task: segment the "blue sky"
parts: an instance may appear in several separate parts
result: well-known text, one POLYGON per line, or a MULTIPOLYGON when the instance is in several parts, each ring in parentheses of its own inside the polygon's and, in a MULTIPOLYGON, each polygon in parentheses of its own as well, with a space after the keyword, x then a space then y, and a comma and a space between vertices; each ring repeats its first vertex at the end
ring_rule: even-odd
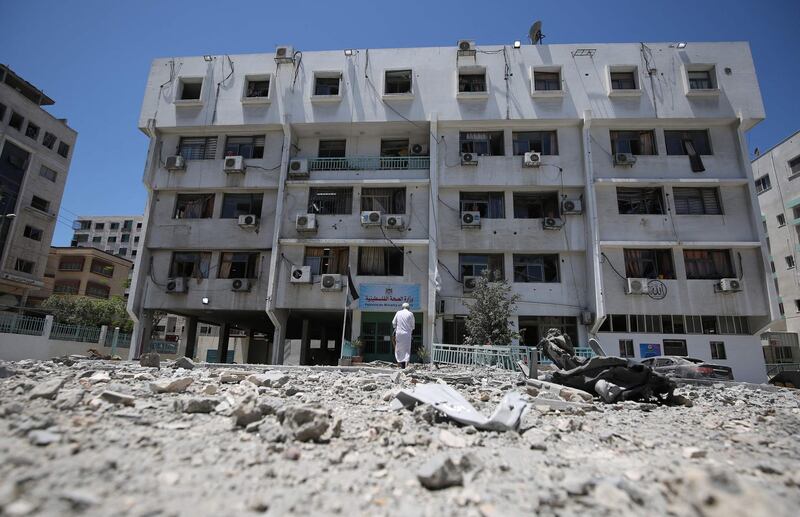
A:
POLYGON ((0 0, 3 24, 0 34, 0 60, 57 100, 50 112, 59 117, 66 117, 79 134, 53 244, 68 245, 72 233, 69 224, 76 214, 138 214, 144 210, 145 192, 141 180, 148 140, 136 128, 148 68, 152 58, 187 55, 271 52, 277 44, 290 44, 302 50, 454 45, 462 37, 486 44, 500 44, 525 39, 529 25, 536 19, 544 20, 545 43, 712 41, 747 40, 751 44, 768 117, 750 133, 750 147, 768 148, 800 128, 800 103, 795 91, 800 81, 800 69, 795 49, 800 0, 719 0, 558 1, 447 0, 391 2, 377 0, 339 1, 217 1, 151 0, 129 1, 84 0, 76 1, 0 0))

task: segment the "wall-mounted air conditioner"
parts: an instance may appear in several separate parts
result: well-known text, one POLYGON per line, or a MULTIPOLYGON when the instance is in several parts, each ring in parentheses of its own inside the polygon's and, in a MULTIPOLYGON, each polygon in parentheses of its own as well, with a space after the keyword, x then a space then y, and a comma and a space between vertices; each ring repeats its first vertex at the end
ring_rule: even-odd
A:
POLYGON ((233 279, 231 282, 231 290, 235 292, 249 292, 252 286, 250 279, 233 279))
POLYGON ((253 214, 249 214, 245 215, 240 215, 238 218, 238 225, 242 228, 253 228, 257 227, 258 223, 258 217, 253 214))
POLYGON ((165 168, 170 171, 185 170, 185 160, 183 156, 179 155, 173 156, 167 156, 165 164, 165 168))
POLYGON ((343 286, 342 281, 342 275, 338 274, 323 274, 321 277, 320 287, 321 291, 326 292, 337 291, 341 291, 343 286))
POLYGON ((383 227, 387 229, 400 230, 405 229, 405 222, 403 216, 399 215, 385 215, 384 218, 383 227))
POLYGON ((461 161, 461 165, 465 165, 474 166, 478 165, 478 156, 473 153, 466 152, 460 153, 461 161))
POLYGON ((544 230, 559 230, 563 225, 563 221, 561 218, 545 217, 542 222, 542 226, 544 230))
POLYGON ((241 173, 245 172, 244 158, 241 156, 228 156, 224 158, 223 170, 227 173, 241 173))
POLYGON ((309 266, 292 266, 290 278, 290 283, 304 283, 309 284, 312 282, 311 267, 309 266))
POLYGON ((471 292, 475 290, 477 286, 477 282, 479 277, 475 276, 464 276, 462 281, 463 285, 463 293, 467 293, 471 292))
POLYGON ((306 159, 296 158, 289 161, 288 170, 288 174, 289 178, 294 179, 305 179, 309 177, 308 160, 306 159))
POLYGON ((561 204, 561 213, 566 214, 573 215, 582 214, 583 212, 582 200, 578 199, 564 199, 561 204))
POLYGON ((306 214, 298 214, 296 217, 296 232, 315 232, 317 228, 316 214, 310 213, 306 214))
POLYGON ((428 155, 428 151, 427 147, 422 144, 411 144, 409 151, 412 156, 424 156, 428 155))
POLYGON ((536 168, 540 167, 541 163, 541 153, 535 152, 526 152, 523 157, 523 167, 531 167, 536 168))
POLYGON ((722 278, 719 283, 719 291, 724 292, 736 292, 741 290, 742 288, 740 280, 736 278, 722 278))
POLYGON ((176 278, 168 279, 165 289, 167 293, 174 294, 186 293, 188 289, 187 282, 185 278, 180 277, 176 278))
POLYGON ((475 55, 476 51, 476 46, 475 41, 471 40, 460 40, 457 42, 458 52, 458 56, 464 56, 475 55))
POLYGON ((627 166, 632 167, 636 162, 636 158, 634 154, 628 153, 615 153, 613 157, 613 161, 615 166, 627 166))
POLYGON ((280 64, 287 63, 294 63, 294 51, 293 47, 289 46, 277 46, 274 59, 276 63, 280 64))
POLYGON ((649 286, 648 288, 649 279, 645 278, 626 278, 626 289, 625 293, 631 295, 638 295, 649 294, 649 286))
POLYGON ((381 212, 377 211, 362 211, 360 217, 362 227, 363 226, 380 226, 382 217, 381 216, 381 212))
POLYGON ((461 213, 461 224, 462 228, 481 228, 481 217, 479 211, 465 211, 461 213))

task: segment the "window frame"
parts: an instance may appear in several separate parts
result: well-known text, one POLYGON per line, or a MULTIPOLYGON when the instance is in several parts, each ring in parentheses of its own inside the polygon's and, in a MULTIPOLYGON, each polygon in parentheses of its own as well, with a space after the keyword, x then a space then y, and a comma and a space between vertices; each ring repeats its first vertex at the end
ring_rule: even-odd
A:
POLYGON ((502 253, 459 253, 459 282, 463 283, 465 276, 481 276, 484 270, 490 270, 490 279, 495 280, 503 280, 505 277, 505 255, 502 253), (492 271, 492 261, 500 267, 492 271), (470 260, 475 258, 486 259, 484 263, 480 261, 470 260), (471 268, 471 273, 466 274, 465 268, 471 268), (495 274, 498 270, 500 274, 500 278, 496 278, 495 274), (477 265, 481 269, 478 271, 474 270, 477 265), (471 259, 466 262, 465 259, 471 259))
POLYGON ((719 280, 723 278, 736 278, 736 274, 735 265, 731 249, 692 249, 683 249, 684 266, 687 280, 719 280), (715 262, 714 256, 718 254, 723 254, 727 257, 726 260, 727 271, 720 271, 715 262), (702 253, 706 253, 707 257, 690 257, 689 255, 702 253))
POLYGON ((488 98, 488 93, 490 89, 489 79, 486 66, 472 65, 470 66, 459 66, 456 71, 456 95, 457 99, 484 99, 488 98), (468 76, 483 76, 483 90, 462 90, 462 86, 466 86, 466 84, 475 82, 475 79, 462 82, 462 77, 468 76))
POLYGON ((30 225, 26 225, 23 231, 23 237, 36 241, 41 242, 43 238, 44 234, 44 230, 35 227, 30 225))
POLYGON ((512 193, 512 211, 514 219, 541 219, 549 217, 560 218, 560 197, 558 191, 545 191, 523 192, 516 191, 512 193), (537 209, 541 211, 541 217, 528 217, 531 212, 536 212, 537 209), (552 209, 552 215, 548 215, 548 208, 552 209), (523 214, 523 210, 527 211, 523 214))
POLYGON ((607 90, 608 97, 631 96, 639 96, 642 94, 641 83, 638 70, 638 66, 634 65, 609 65, 606 72, 607 90), (615 78, 614 76, 620 74, 630 74, 630 77, 633 81, 633 88, 614 88, 615 83, 621 80, 619 77, 615 78))
POLYGON ((672 130, 664 129, 664 138, 666 153, 667 156, 688 156, 689 154, 686 149, 684 142, 687 138, 692 141, 692 144, 698 156, 711 156, 714 154, 711 136, 709 129, 689 129, 685 130, 677 129, 672 130), (680 138, 680 153, 674 152, 676 143, 669 140, 677 135, 682 134, 680 138), (702 150, 693 136, 705 134, 705 145, 702 150))
POLYGON ((530 68, 531 96, 534 97, 544 98, 551 97, 561 97, 564 95, 565 85, 561 66, 533 66, 530 68), (554 74, 557 76, 556 83, 559 88, 553 89, 549 88, 541 89, 537 88, 537 81, 542 81, 545 85, 552 84, 552 79, 537 79, 537 74, 554 74))
POLYGON ((664 194, 664 187, 616 187, 617 208, 619 215, 633 215, 637 216, 648 215, 666 215, 666 206, 664 194), (620 194, 626 194, 631 196, 639 190, 640 198, 637 202, 645 208, 638 210, 634 202, 629 199, 620 199, 620 194), (655 191, 658 195, 658 199, 647 199, 648 191, 655 191), (626 203, 630 204, 630 210, 624 211, 622 203, 626 203))
POLYGON ((710 341, 709 343, 711 354, 712 360, 727 360, 727 353, 724 341, 710 341))
POLYGON ((176 155, 183 156, 185 160, 217 160, 219 140, 217 135, 211 136, 181 136, 176 147, 176 155))
POLYGON ((241 100, 242 104, 267 104, 271 103, 274 83, 272 74, 268 73, 263 74, 246 74, 243 81, 241 100), (267 96, 252 96, 248 95, 251 82, 263 82, 268 81, 267 92, 267 96))
POLYGON ((676 272, 675 261, 672 249, 666 248, 623 248, 623 258, 626 278, 644 278, 662 280, 672 280, 676 279, 676 272))
POLYGON ((633 339, 619 339, 619 356, 623 358, 635 358, 635 352, 634 343, 633 339))
POLYGON ((342 99, 344 87, 343 74, 341 70, 328 70, 326 71, 314 71, 312 78, 312 83, 310 91, 312 92, 311 97, 311 102, 337 102, 342 99), (333 94, 328 93, 328 94, 317 93, 318 89, 318 79, 337 79, 338 83, 337 89, 337 93, 333 94))
POLYGON ((759 195, 771 189, 772 188, 771 183, 771 179, 768 173, 759 177, 754 180, 756 192, 758 196, 759 195))
POLYGON ((413 68, 393 68, 391 69, 385 69, 383 75, 383 85, 382 94, 385 99, 409 99, 414 97, 415 84, 413 68), (400 73, 408 73, 409 77, 408 82, 409 84, 408 91, 396 92, 388 92, 389 80, 389 74, 397 74, 400 73))
POLYGON ((561 282, 560 269, 560 255, 547 253, 543 254, 519 253, 512 254, 513 283, 544 283, 548 284, 561 282), (541 270, 541 279, 531 279, 537 277, 530 275, 530 267, 539 267, 541 270), (539 259, 542 264, 536 264, 532 262, 523 262, 519 260, 525 258, 539 259), (548 275, 548 267, 555 269, 555 277, 548 275), (524 271, 518 271, 518 268, 525 268, 524 271), (547 261, 553 261, 548 265, 547 261))
POLYGON ((478 130, 474 131, 459 131, 459 152, 464 153, 470 153, 479 156, 505 156, 505 130, 478 130), (477 138, 478 135, 485 135, 487 138, 477 138), (485 152, 480 149, 481 145, 485 145, 485 152), (499 147, 497 139, 499 135, 499 147), (479 148, 475 147, 479 144, 479 148))
POLYGON ((241 156, 245 159, 263 159, 266 145, 266 135, 226 135, 225 142, 223 149, 223 158, 231 156, 241 156), (229 151, 229 147, 236 146, 236 151, 229 151), (243 146, 245 150, 249 149, 250 153, 242 153, 243 146), (232 142, 230 140, 241 140, 241 142, 232 142), (249 143, 244 141, 249 139, 249 143))
POLYGON ((110 286, 103 284, 91 281, 87 281, 84 290, 84 294, 88 297, 96 298, 101 299, 108 299, 110 296, 110 286), (90 293, 90 289, 94 291, 90 293))
POLYGON ((322 215, 352 215, 353 211, 353 198, 354 196, 353 187, 327 187, 320 186, 309 188, 308 195, 307 212, 322 215), (332 196, 328 198, 319 198, 319 196, 332 196), (345 198, 340 199, 341 195, 345 198))
POLYGON ((343 246, 307 246, 304 248, 303 265, 311 268, 312 277, 318 277, 324 274, 339 274, 343 275, 347 274, 347 269, 349 265, 350 255, 350 251, 349 247, 343 246), (321 254, 317 255, 309 255, 309 250, 321 250, 321 254), (337 267, 333 272, 331 269, 332 261, 337 267))
POLYGON ((544 156, 559 156, 558 134, 558 130, 533 130, 529 131, 512 131, 512 156, 524 156, 525 152, 538 152, 544 156), (538 143, 539 151, 533 143, 537 143, 537 139, 533 136, 538 136, 538 143), (527 141, 527 151, 523 147, 527 141), (530 135, 523 139, 522 135, 530 135), (545 140, 549 140, 546 146, 545 140))
POLYGON ((57 153, 60 156, 66 159, 69 158, 69 154, 71 149, 71 146, 62 140, 58 142, 57 153))
POLYGON ((662 339, 662 352, 664 356, 671 356, 688 357, 688 349, 687 340, 683 339, 662 339), (667 353, 667 346, 674 347, 678 347, 682 353, 667 353))
POLYGON ((347 139, 337 138, 320 138, 317 143, 317 158, 345 158, 347 155, 347 139), (332 144, 336 144, 336 148, 332 148, 323 150, 323 142, 325 145, 332 144), (342 143, 344 144, 341 150, 337 147, 342 143))
POLYGON ((685 92, 686 96, 690 97, 705 96, 716 96, 720 94, 719 79, 717 72, 716 64, 693 63, 683 65, 683 70, 682 74, 685 92), (694 80, 690 75, 694 73, 706 73, 709 84, 709 88, 693 88, 692 84, 694 80))
POLYGON ((787 165, 789 169, 789 177, 793 177, 800 174, 800 155, 798 155, 787 161, 787 165))
POLYGON ((50 209, 52 204, 51 201, 45 199, 36 195, 32 195, 30 203, 30 207, 43 213, 50 214, 50 209), (37 205, 42 204, 43 208, 38 207, 37 205), (38 202, 37 200, 41 200, 44 204, 38 202))
POLYGON ((54 146, 58 139, 56 135, 45 130, 42 141, 42 145, 48 149, 53 150, 54 146))
POLYGON ((29 120, 28 119, 24 133, 26 137, 38 142, 38 138, 41 131, 41 127, 29 120))
POLYGON ((17 257, 14 266, 14 270, 20 273, 31 275, 35 274, 36 266, 36 261, 31 261, 17 257))
POLYGON ((202 105, 205 97, 206 84, 205 77, 201 76, 183 76, 178 78, 178 83, 173 103, 177 106, 193 106, 202 105), (186 85, 195 85, 199 83, 200 85, 200 90, 197 98, 185 99, 184 96, 184 90, 186 85))
POLYGON ((400 215, 405 215, 407 211, 408 207, 407 197, 408 193, 406 187, 362 187, 359 196, 359 201, 360 211, 379 211, 383 214, 400 215), (381 205, 385 201, 385 206, 381 205))
POLYGON ((201 278, 205 279, 209 278, 211 260, 212 252, 186 251, 173 251, 170 261, 169 272, 169 278, 201 278), (192 272, 187 275, 176 275, 176 273, 185 271, 178 271, 178 266, 176 260, 181 255, 186 258, 190 256, 196 256, 196 259, 191 261, 183 260, 179 263, 184 265, 179 268, 184 269, 186 264, 192 264, 192 272), (199 272, 199 276, 194 273, 199 272))
POLYGON ((261 252, 245 251, 225 251, 220 253, 219 262, 217 273, 217 278, 222 279, 258 279, 261 252), (244 272, 234 271, 234 264, 244 264, 244 272), (233 260, 238 256, 246 256, 245 260, 233 260), (226 274, 225 272, 227 263, 231 264, 226 274))
POLYGON ((721 193, 719 187, 673 187, 672 190, 673 203, 676 215, 724 215, 724 211, 721 200, 721 193), (679 207, 679 194, 682 199, 690 193, 696 193, 700 195, 686 200, 686 211, 684 211, 683 200, 679 207), (691 211, 697 207, 691 204, 695 204, 699 203, 702 209, 700 213, 691 211), (710 198, 710 193, 713 193, 713 202, 710 198), (714 204, 716 204, 716 211, 714 211, 714 204))
POLYGON ((359 276, 382 277, 400 277, 404 276, 405 249, 401 247, 389 246, 359 246, 357 257, 357 273, 359 276), (369 249, 375 250, 379 249, 383 251, 383 271, 375 273, 369 272, 363 263, 364 250, 369 249))
POLYGON ((263 209, 263 200, 264 194, 260 192, 236 192, 232 193, 223 193, 222 200, 222 204, 219 217, 221 219, 237 219, 242 215, 254 215, 261 220, 263 209), (244 198, 244 196, 249 196, 249 209, 240 213, 239 206, 243 201, 234 202, 234 208, 228 206, 232 199, 237 197, 244 198), (227 210, 233 210, 236 214, 233 215, 227 210))
POLYGON ((21 133, 22 133, 22 128, 25 122, 25 117, 21 114, 11 109, 11 115, 9 119, 8 126, 12 128, 21 133))
POLYGON ((89 272, 105 277, 110 278, 114 276, 115 267, 113 263, 100 259, 96 258, 92 258, 90 265, 89 272))
POLYGON ((629 153, 638 156, 658 156, 658 147, 656 137, 656 133, 654 129, 635 130, 617 129, 609 129, 609 135, 611 146, 612 154, 621 153, 629 153), (651 142, 651 152, 644 152, 646 146, 642 139, 642 135, 646 133, 649 134, 651 142), (621 139, 620 136, 630 136, 635 134, 638 147, 638 152, 633 152, 634 148, 629 144, 635 140, 632 138, 621 139), (619 142, 628 142, 628 147, 624 149, 620 149, 619 142))
POLYGON ((480 213, 481 219, 506 219, 505 195, 505 191, 459 191, 459 203, 460 213, 471 211, 476 211, 480 213), (492 204, 499 200, 499 213, 495 209, 492 204))
POLYGON ((41 165, 39 172, 39 176, 44 178, 54 183, 55 183, 58 177, 58 172, 51 168, 44 165, 41 165))

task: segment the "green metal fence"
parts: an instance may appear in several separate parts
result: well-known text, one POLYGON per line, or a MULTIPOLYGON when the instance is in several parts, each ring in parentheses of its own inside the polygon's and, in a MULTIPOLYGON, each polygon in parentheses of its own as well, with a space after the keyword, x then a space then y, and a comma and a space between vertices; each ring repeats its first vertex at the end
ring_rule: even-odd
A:
POLYGON ((426 156, 384 157, 379 156, 365 157, 328 158, 314 158, 309 160, 309 169, 312 171, 340 171, 363 170, 417 170, 430 168, 430 158, 426 156))
MULTIPOLYGON (((117 348, 129 348, 131 340, 131 334, 125 333, 120 332, 118 335, 117 344, 116 343, 117 348)), ((106 334, 104 346, 110 348, 113 344, 114 333, 114 329, 109 328, 106 334)))
POLYGON ((90 327, 79 325, 74 325, 58 323, 54 323, 49 338, 55 340, 70 341, 92 343, 99 343, 101 330, 99 327, 90 327))
POLYGON ((44 331, 45 319, 43 318, 11 313, 0 313, 0 333, 7 333, 27 335, 41 336, 44 331))
MULTIPOLYGON (((528 346, 479 346, 461 345, 433 344, 431 359, 434 363, 446 364, 492 366, 509 370, 515 370, 518 361, 527 361, 528 346)), ((576 356, 589 358, 595 355, 591 348, 581 347, 575 347, 576 356)), ((550 360, 540 356, 539 364, 553 364, 550 360)))
POLYGON ((150 350, 155 352, 167 354, 176 354, 178 345, 176 342, 172 342, 157 340, 151 340, 150 345, 150 350))

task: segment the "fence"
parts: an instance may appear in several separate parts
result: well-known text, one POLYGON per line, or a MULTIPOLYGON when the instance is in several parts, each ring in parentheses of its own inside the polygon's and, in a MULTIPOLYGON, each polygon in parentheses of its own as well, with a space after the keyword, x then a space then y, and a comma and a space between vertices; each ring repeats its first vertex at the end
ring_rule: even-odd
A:
POLYGON ((176 342, 172 342, 156 340, 151 340, 150 345, 150 350, 156 352, 164 354, 176 354, 178 345, 176 342))
POLYGON ((45 319, 41 318, 11 313, 0 313, 0 333, 4 333, 28 335, 39 336, 43 335, 45 326, 45 319))
POLYGON ((319 158, 314 158, 309 160, 309 169, 312 171, 342 171, 365 170, 409 170, 430 169, 430 158, 425 156, 387 157, 373 156, 375 157, 319 158))
POLYGON ((89 327, 80 325, 76 325, 57 323, 53 323, 49 338, 55 340, 80 342, 89 343, 99 343, 100 340, 101 328, 97 327, 89 327))
MULTIPOLYGON (((130 346, 132 335, 128 333, 119 332, 116 345, 117 348, 130 348, 130 346)), ((108 332, 106 334, 104 345, 106 347, 112 347, 114 339, 114 334, 113 330, 109 328, 108 332)))
MULTIPOLYGON (((500 368, 510 370, 516 370, 518 361, 527 361, 529 347, 521 346, 478 346, 462 345, 432 344, 431 362, 443 364, 466 365, 494 366, 500 368)), ((579 347, 575 349, 577 356, 590 358, 595 355, 591 348, 583 348, 579 347)), ((551 364, 551 360, 539 358, 539 364, 551 364)))
POLYGON ((766 368, 767 376, 772 377, 782 372, 787 371, 800 371, 800 363, 766 363, 766 368))

